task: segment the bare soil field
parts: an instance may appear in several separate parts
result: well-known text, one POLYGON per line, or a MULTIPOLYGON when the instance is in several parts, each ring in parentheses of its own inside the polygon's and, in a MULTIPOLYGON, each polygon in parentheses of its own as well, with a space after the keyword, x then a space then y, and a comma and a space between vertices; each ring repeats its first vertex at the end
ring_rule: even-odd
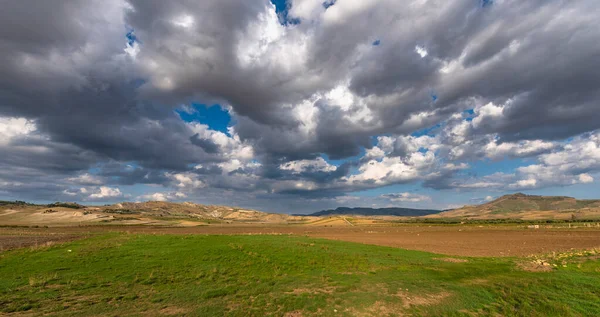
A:
POLYGON ((528 229, 523 226, 458 226, 398 225, 332 227, 300 225, 250 225, 226 224, 189 227, 114 226, 95 226, 40 228, 0 228, 0 249, 6 249, 16 245, 32 245, 69 237, 73 237, 88 233, 98 233, 115 231, 132 233, 221 235, 226 234, 283 234, 300 235, 367 244, 380 245, 459 256, 525 256, 578 249, 600 248, 600 228, 550 228, 528 229))
POLYGON ((30 234, 26 234, 14 235, 10 235, 0 234, 0 252, 18 248, 29 247, 41 247, 53 245, 53 244, 71 241, 76 239, 82 237, 81 235, 73 235, 51 234, 30 234))

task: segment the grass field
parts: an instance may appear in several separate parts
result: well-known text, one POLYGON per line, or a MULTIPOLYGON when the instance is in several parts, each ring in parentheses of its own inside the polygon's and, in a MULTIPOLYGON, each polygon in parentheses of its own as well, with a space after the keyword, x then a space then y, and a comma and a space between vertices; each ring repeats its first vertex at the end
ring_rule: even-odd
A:
POLYGON ((0 253, 0 312, 10 315, 110 316, 165 315, 220 316, 390 316, 402 315, 423 316, 600 316, 600 262, 594 259, 597 255, 571 253, 547 258, 549 271, 533 272, 523 269, 523 258, 459 258, 394 248, 287 235, 229 235, 214 236, 192 235, 159 235, 111 233, 57 245, 13 250, 0 253))

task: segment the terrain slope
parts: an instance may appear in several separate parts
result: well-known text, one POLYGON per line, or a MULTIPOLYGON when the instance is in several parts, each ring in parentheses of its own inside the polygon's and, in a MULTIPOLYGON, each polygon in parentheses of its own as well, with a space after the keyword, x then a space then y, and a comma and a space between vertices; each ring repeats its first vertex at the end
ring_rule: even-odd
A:
POLYGON ((478 219, 510 219, 533 220, 543 220, 547 219, 564 220, 600 219, 600 200, 579 200, 572 197, 562 196, 547 196, 527 195, 520 193, 515 194, 506 195, 484 204, 473 206, 467 206, 433 215, 426 216, 429 218, 455 218, 478 219))
POLYGON ((125 202, 112 205, 100 206, 85 206, 73 203, 57 203, 46 205, 39 205, 20 202, 0 202, 0 225, 32 225, 45 226, 84 224, 99 223, 97 224, 107 223, 127 225, 134 224, 193 226, 205 223, 234 222, 276 223, 302 222, 317 218, 268 213, 235 207, 196 204, 187 202, 181 203, 150 201, 148 202, 125 202))

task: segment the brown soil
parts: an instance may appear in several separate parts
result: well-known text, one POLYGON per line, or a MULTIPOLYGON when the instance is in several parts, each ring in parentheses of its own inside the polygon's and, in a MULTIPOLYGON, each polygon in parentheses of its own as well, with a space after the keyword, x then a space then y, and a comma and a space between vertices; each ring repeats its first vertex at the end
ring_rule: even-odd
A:
POLYGON ((300 294, 331 294, 335 291, 335 287, 317 288, 319 287, 315 288, 297 288, 290 292, 286 292, 289 294, 299 295, 300 294))
POLYGON ((384 301, 377 301, 372 305, 366 308, 365 311, 361 312, 355 310, 349 311, 353 316, 405 316, 404 311, 414 306, 421 306, 434 305, 439 303, 452 295, 447 292, 443 292, 435 294, 416 295, 401 291, 395 295, 401 300, 388 302, 384 301))
POLYGON ((351 228, 309 233, 309 235, 331 239, 404 248, 458 256, 522 256, 574 249, 588 249, 600 246, 600 230, 572 229, 542 229, 534 231, 514 227, 504 228, 485 227, 481 228, 472 227, 438 226, 431 227, 423 226, 406 226, 402 227, 387 227, 365 230, 351 228))
POLYGON ((80 235, 84 233, 116 231, 134 233, 163 234, 289 234, 307 236, 419 250, 454 256, 526 256, 534 254, 543 254, 555 251, 562 252, 574 249, 588 249, 600 247, 600 230, 596 228, 581 228, 573 229, 545 228, 530 230, 517 226, 490 226, 480 227, 470 226, 384 225, 380 226, 328 227, 297 225, 244 225, 224 224, 217 225, 190 227, 115 226, 92 226, 49 228, 0 228, 0 240, 0 246, 6 249, 8 245, 18 246, 25 241, 34 241, 27 245, 43 242, 40 236, 53 235, 80 235), (22 234, 35 235, 35 237, 21 238, 22 234), (2 241, 14 241, 8 243, 2 241))
POLYGON ((166 307, 160 310, 160 315, 167 316, 181 316, 185 315, 190 312, 188 311, 190 310, 178 307, 176 307, 168 306, 170 307, 166 307))
POLYGON ((465 259, 451 258, 434 258, 434 260, 442 261, 446 262, 455 263, 465 263, 469 261, 465 259))
POLYGON ((451 295, 451 294, 447 292, 443 292, 435 294, 423 295, 413 295, 404 292, 400 292, 396 295, 402 299, 404 308, 409 308, 410 306, 414 306, 431 305, 436 304, 440 302, 451 295))
POLYGON ((553 270, 552 266, 549 263, 541 261, 526 261, 528 262, 523 262, 518 265, 521 269, 526 271, 533 272, 549 272, 553 270))
POLYGON ((71 241, 76 239, 80 236, 74 235, 0 235, 0 252, 18 248, 29 247, 40 247, 49 246, 58 243, 71 241))

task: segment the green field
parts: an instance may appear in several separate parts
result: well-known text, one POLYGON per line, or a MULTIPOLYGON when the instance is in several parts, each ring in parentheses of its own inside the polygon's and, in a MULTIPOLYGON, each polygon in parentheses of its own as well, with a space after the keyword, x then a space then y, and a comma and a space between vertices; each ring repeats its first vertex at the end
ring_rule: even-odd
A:
POLYGON ((0 253, 0 312, 17 315, 104 316, 172 315, 211 316, 384 316, 406 315, 421 316, 600 316, 600 262, 587 255, 554 256, 556 268, 548 272, 532 272, 521 269, 520 263, 526 260, 513 258, 454 258, 422 252, 286 235, 226 236, 104 234, 73 242, 47 247, 21 249, 0 253))

